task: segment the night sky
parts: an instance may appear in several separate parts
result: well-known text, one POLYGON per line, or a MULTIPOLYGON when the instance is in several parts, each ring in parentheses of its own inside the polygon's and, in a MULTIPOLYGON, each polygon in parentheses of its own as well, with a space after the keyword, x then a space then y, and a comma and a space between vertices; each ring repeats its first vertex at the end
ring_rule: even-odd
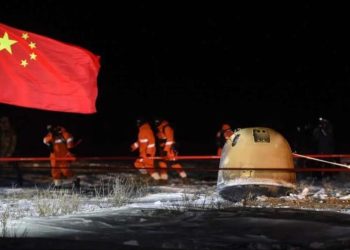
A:
POLYGON ((29 1, 11 0, 1 4, 0 21, 7 25, 46 36, 83 47, 101 56, 101 68, 98 81, 99 93, 97 103, 98 112, 94 116, 43 111, 0 104, 0 113, 8 115, 13 120, 19 135, 18 155, 44 155, 48 153, 42 141, 47 123, 59 123, 65 126, 78 138, 84 139, 76 152, 83 156, 104 155, 129 155, 129 145, 136 137, 135 119, 140 116, 148 117, 159 116, 165 117, 175 126, 177 139, 182 154, 215 154, 215 134, 223 121, 229 122, 233 127, 266 126, 277 130, 290 140, 296 125, 310 123, 314 124, 319 116, 327 117, 333 124, 337 142, 337 152, 345 153, 350 152, 348 127, 347 122, 350 104, 348 94, 350 78, 350 19, 346 6, 319 2, 283 3, 250 2, 242 3, 231 2, 227 5, 215 3, 137 3, 121 3, 110 1, 97 1, 84 3, 72 1, 29 1))

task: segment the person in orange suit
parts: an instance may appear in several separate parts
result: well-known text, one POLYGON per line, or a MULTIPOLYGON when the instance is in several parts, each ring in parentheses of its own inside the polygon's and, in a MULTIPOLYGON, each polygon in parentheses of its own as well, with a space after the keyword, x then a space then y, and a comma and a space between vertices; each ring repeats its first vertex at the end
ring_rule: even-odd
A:
POLYGON ((222 152, 222 150, 225 144, 227 139, 229 139, 234 132, 232 130, 230 125, 226 123, 224 123, 221 128, 217 133, 216 135, 217 153, 218 156, 221 156, 222 152))
POLYGON ((156 152, 155 143, 155 138, 154 133, 150 125, 146 120, 142 119, 137 119, 137 126, 139 130, 138 135, 138 140, 131 145, 131 151, 135 151, 135 150, 139 149, 139 156, 134 163, 135 168, 139 170, 141 174, 148 174, 157 182, 160 178, 159 173, 155 171, 154 166, 154 159, 151 157, 154 157, 156 152))
POLYGON ((160 156, 164 157, 164 160, 160 160, 158 164, 160 169, 160 177, 163 182, 167 182, 168 178, 167 169, 168 165, 176 171, 183 181, 187 179, 187 175, 182 166, 178 161, 176 161, 177 152, 175 147, 174 130, 167 121, 163 119, 157 118, 154 122, 157 129, 157 134, 156 134, 160 156))
MULTIPOLYGON (((60 126, 56 126, 48 125, 47 128, 48 132, 43 139, 43 143, 50 147, 50 155, 51 173, 53 180, 55 188, 61 188, 63 176, 69 179, 73 179, 74 175, 73 171, 69 168, 68 160, 57 160, 57 158, 66 157, 72 157, 70 150, 74 145, 73 141, 73 137, 64 127, 60 126)), ((73 187, 79 187, 79 180, 78 178, 73 181, 73 187)))

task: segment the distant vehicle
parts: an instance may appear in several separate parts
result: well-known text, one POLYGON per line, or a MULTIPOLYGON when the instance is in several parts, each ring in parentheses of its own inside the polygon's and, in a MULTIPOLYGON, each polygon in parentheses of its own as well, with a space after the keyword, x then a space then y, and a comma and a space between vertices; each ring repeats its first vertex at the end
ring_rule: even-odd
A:
POLYGON ((294 169, 293 157, 290 145, 284 137, 273 129, 262 127, 253 127, 251 128, 243 128, 234 133, 227 141, 223 149, 220 161, 220 169, 218 174, 217 187, 220 195, 227 200, 238 201, 250 197, 255 197, 259 195, 276 196, 287 194, 295 189, 296 176, 294 172, 289 170, 294 169), (264 170, 264 168, 277 168, 280 170, 264 170), (250 168, 262 168, 262 170, 253 170, 250 168), (239 168, 232 170, 229 168, 239 168))

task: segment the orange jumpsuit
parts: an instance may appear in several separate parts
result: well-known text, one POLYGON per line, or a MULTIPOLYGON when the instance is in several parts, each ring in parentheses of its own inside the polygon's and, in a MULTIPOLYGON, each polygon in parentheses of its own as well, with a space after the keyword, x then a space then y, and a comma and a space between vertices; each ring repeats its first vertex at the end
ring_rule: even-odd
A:
POLYGON ((149 157, 154 157, 156 152, 155 143, 155 139, 153 131, 149 123, 144 123, 139 127, 138 138, 137 142, 134 142, 131 146, 131 150, 134 151, 139 148, 139 157, 134 163, 135 168, 136 168, 143 174, 149 173, 153 179, 158 180, 159 180, 159 175, 154 169, 154 159, 149 157))
POLYGON ((186 178, 187 176, 186 172, 183 169, 181 165, 176 161, 176 157, 177 153, 175 150, 174 146, 175 142, 174 137, 174 131, 167 121, 163 120, 159 125, 157 128, 158 129, 157 136, 158 144, 160 152, 160 156, 166 157, 165 158, 165 160, 163 160, 159 161, 160 173, 160 177, 163 181, 168 179, 167 168, 169 162, 170 167, 176 170, 180 177, 182 178, 186 178))
POLYGON ((72 155, 69 150, 69 149, 73 147, 73 136, 62 127, 58 127, 60 128, 60 133, 54 135, 51 131, 44 137, 43 142, 47 145, 52 147, 52 151, 50 154, 51 172, 55 185, 58 186, 62 177, 62 175, 70 179, 74 175, 68 165, 68 160, 58 160, 55 158, 66 157, 71 157, 72 155))
POLYGON ((229 124, 223 124, 221 130, 218 131, 216 135, 217 147, 217 155, 220 156, 221 156, 223 147, 225 144, 227 139, 229 139, 234 132, 232 130, 229 124))

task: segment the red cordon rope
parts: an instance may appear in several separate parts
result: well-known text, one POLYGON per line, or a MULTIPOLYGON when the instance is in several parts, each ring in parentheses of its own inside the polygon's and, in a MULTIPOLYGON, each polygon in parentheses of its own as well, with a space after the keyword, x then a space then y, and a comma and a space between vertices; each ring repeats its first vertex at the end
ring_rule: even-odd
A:
MULTIPOLYGON (((127 160, 134 160, 139 157, 117 156, 113 156, 111 157, 56 157, 55 160, 64 160, 75 161, 84 160, 97 161, 120 160, 122 161, 127 160)), ((49 161, 51 157, 0 157, 0 162, 5 162, 26 161, 49 161)), ((350 154, 309 154, 303 155, 293 154, 293 157, 298 158, 312 157, 315 158, 350 158, 350 154)), ((189 156, 178 156, 174 159, 179 160, 216 160, 220 159, 220 156, 212 155, 193 155, 189 156)), ((164 157, 149 157, 156 160, 165 159, 164 157)))
MULTIPOLYGON (((135 160, 139 157, 114 156, 116 157, 57 157, 54 159, 59 160, 68 160, 72 161, 83 160, 97 161, 114 160, 135 160)), ((49 161, 51 157, 5 157, 1 158, 0 156, 0 162, 4 162, 23 161, 49 161)), ((220 156, 178 156, 174 159, 179 160, 205 160, 216 159, 220 159, 220 156)), ((158 160, 163 159, 167 159, 164 157, 149 157, 152 159, 158 160)))
MULTIPOLYGON (((302 158, 328 163, 336 166, 340 166, 343 168, 310 168, 308 167, 288 169, 284 168, 221 168, 208 168, 186 167, 186 171, 205 172, 216 172, 220 170, 241 170, 264 171, 298 172, 350 172, 350 166, 343 164, 321 160, 318 158, 350 158, 350 154, 332 154, 324 155, 316 154, 302 155, 293 153, 293 158, 302 158)), ((138 157, 118 156, 112 157, 60 157, 62 158, 57 157, 56 160, 79 161, 134 161, 138 157)), ((131 167, 109 166, 85 166, 75 166, 74 165, 70 166, 72 169, 91 170, 97 170, 104 171, 106 170, 114 172, 131 171, 135 171, 135 168, 131 167)), ((36 162, 49 161, 51 157, 7 157, 1 158, 0 156, 0 162, 36 162)), ((219 160, 220 156, 205 155, 201 156, 195 156, 177 156, 175 160, 219 160)), ((24 168, 47 169, 51 166, 38 166, 27 166, 24 168)), ((166 158, 162 157, 153 157, 153 159, 157 160, 166 158)), ((9 168, 13 168, 10 166, 1 166, 2 169, 9 168)), ((23 168, 24 166, 20 167, 23 168)))
POLYGON ((350 154, 304 154, 306 155, 293 154, 294 157, 299 158, 303 158, 304 156, 308 157, 319 158, 350 158, 350 154))

